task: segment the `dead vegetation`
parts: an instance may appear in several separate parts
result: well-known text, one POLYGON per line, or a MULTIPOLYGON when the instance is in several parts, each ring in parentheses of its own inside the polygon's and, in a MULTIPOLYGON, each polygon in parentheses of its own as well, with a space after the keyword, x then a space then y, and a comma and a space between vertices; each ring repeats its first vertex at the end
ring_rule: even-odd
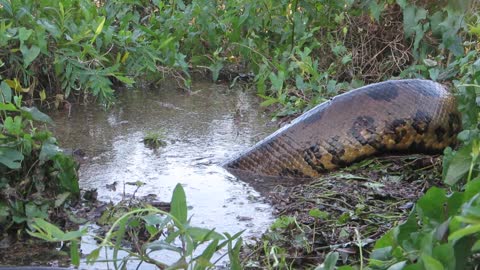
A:
POLYGON ((325 176, 312 182, 291 187, 278 186, 268 195, 275 208, 278 219, 256 244, 248 247, 244 252, 246 264, 253 268, 284 268, 301 269, 313 267, 323 261, 326 254, 332 250, 340 253, 344 263, 358 263, 361 258, 368 259, 368 251, 373 248, 373 243, 393 227, 399 224, 407 216, 417 199, 432 185, 440 185, 441 175, 441 156, 412 155, 412 156, 390 156, 371 159, 325 176))

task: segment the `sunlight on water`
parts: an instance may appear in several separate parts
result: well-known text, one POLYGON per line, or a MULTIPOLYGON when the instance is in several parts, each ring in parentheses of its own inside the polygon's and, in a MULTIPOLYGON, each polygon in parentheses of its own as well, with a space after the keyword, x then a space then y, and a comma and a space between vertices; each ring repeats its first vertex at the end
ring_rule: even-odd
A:
POLYGON ((122 199, 122 193, 132 194, 137 187, 124 183, 140 181, 146 184, 137 191, 136 196, 155 194, 160 201, 169 201, 174 187, 178 183, 182 184, 186 192, 192 224, 208 228, 215 228, 219 232, 228 232, 232 234, 245 229, 244 238, 260 235, 272 221, 271 208, 251 186, 233 177, 220 167, 221 163, 243 150, 271 132, 272 128, 267 126, 270 117, 260 112, 257 98, 252 94, 238 89, 230 90, 224 86, 208 84, 195 84, 191 95, 177 90, 130 90, 121 94, 116 105, 107 112, 95 105, 83 106, 75 106, 70 119, 63 113, 52 115, 56 123, 55 135, 64 148, 79 149, 83 150, 87 157, 82 163, 80 171, 80 184, 83 189, 97 188, 100 200, 117 202, 122 199), (148 131, 155 132, 161 131, 165 136, 168 145, 157 150, 148 149, 142 142, 143 137, 148 131), (116 183, 116 190, 107 189, 106 186, 116 183))

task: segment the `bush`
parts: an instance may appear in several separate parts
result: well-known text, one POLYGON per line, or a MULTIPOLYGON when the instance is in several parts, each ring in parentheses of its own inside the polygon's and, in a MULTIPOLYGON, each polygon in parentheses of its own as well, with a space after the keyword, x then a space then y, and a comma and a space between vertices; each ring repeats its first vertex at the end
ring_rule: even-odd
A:
POLYGON ((51 122, 50 118, 34 107, 28 108, 22 106, 22 96, 12 96, 12 90, 4 80, 0 85, 0 196, 0 234, 10 229, 23 228, 23 224, 32 222, 33 218, 48 218, 54 208, 60 208, 66 201, 79 195, 78 177, 76 172, 77 166, 72 157, 65 156, 57 144, 56 140, 49 131, 41 126, 51 122))

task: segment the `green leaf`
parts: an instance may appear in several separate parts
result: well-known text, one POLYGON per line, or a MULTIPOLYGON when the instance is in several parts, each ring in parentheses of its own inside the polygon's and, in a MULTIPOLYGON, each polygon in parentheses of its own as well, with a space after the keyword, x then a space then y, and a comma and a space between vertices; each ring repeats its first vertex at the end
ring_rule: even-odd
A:
POLYGON ((172 37, 168 37, 170 38, 165 39, 160 45, 158 48, 159 50, 162 49, 170 44, 172 40, 173 41, 176 38, 172 37))
POLYGON ((470 201, 471 197, 472 198, 479 193, 480 193, 480 178, 476 178, 466 184, 465 187, 465 191, 463 196, 463 200, 466 201, 470 201))
POLYGON ((86 258, 87 258, 87 262, 88 264, 92 264, 97 261, 97 260, 99 257, 101 249, 103 249, 103 247, 101 246, 91 251, 90 254, 88 254, 86 258))
POLYGON ((72 240, 70 243, 70 254, 71 264, 72 264, 78 267, 80 263, 80 255, 78 241, 76 240, 72 240))
POLYGON ((265 96, 259 95, 266 100, 262 101, 264 102, 261 102, 260 106, 265 107, 272 105, 279 102, 279 100, 277 98, 265 96))
POLYGON ((146 244, 144 247, 145 250, 150 250, 154 251, 163 250, 168 250, 180 253, 182 252, 182 248, 178 247, 167 242, 163 240, 157 240, 146 244))
POLYGON ((28 39, 31 35, 33 32, 33 30, 29 29, 28 30, 24 27, 20 27, 18 31, 18 37, 21 42, 28 40, 28 39))
POLYGON ((440 70, 437 68, 431 68, 433 69, 429 69, 429 75, 431 80, 436 81, 437 81, 438 77, 440 73, 440 70))
POLYGON ((53 157, 54 163, 54 168, 58 171, 57 178, 61 186, 65 191, 69 191, 77 196, 80 192, 77 173, 77 165, 75 161, 72 157, 64 155, 58 154, 53 157))
POLYGON ((136 82, 134 80, 130 78, 125 76, 115 75, 114 76, 115 78, 124 83, 128 85, 131 85, 136 82))
POLYGON ((28 233, 33 236, 47 241, 63 241, 65 233, 56 226, 48 222, 41 218, 34 218, 31 225, 35 230, 35 232, 33 231, 27 230, 28 233))
POLYGON ((396 263, 390 266, 387 270, 399 270, 403 269, 406 265, 406 261, 403 261, 396 263))
POLYGON ((445 218, 444 215, 445 215, 444 211, 439 211, 441 208, 442 210, 447 199, 445 190, 436 187, 432 187, 418 200, 417 205, 418 212, 419 212, 421 217, 427 217, 431 220, 438 222, 439 224, 443 222, 445 218))
POLYGON ((118 260, 117 261, 118 255, 119 250, 120 252, 122 242, 124 238, 129 220, 128 216, 123 218, 118 223, 118 228, 116 232, 115 233, 116 236, 115 243, 113 251, 113 259, 114 267, 115 269, 119 269, 118 264, 117 266, 118 260))
POLYGON ((25 213, 28 218, 48 218, 48 212, 47 214, 48 209, 48 205, 45 205, 39 206, 31 202, 30 202, 25 205, 25 213))
POLYGON ((24 157, 22 153, 14 149, 4 147, 0 147, 0 164, 2 164, 6 166, 11 169, 19 169, 21 166, 21 161, 22 163, 24 157))
POLYGON ((455 263, 456 259, 460 259, 455 257, 455 252, 454 247, 452 242, 442 244, 434 247, 432 256, 438 260, 444 265, 446 269, 453 270, 455 270, 455 263))
POLYGON ((462 147, 454 154, 449 162, 449 166, 446 169, 445 177, 444 182, 450 185, 454 185, 455 184, 466 175, 469 170, 472 160, 472 156, 470 155, 472 147, 472 144, 469 144, 462 147))
POLYGON ((450 235, 448 238, 449 241, 451 241, 459 239, 465 236, 470 235, 475 233, 480 232, 480 224, 476 224, 478 225, 470 225, 462 229, 456 231, 451 234, 450 235))
POLYGON ((0 103, 0 111, 18 111, 18 110, 14 104, 10 103, 0 103))
POLYGON ((217 248, 219 241, 220 240, 216 239, 215 240, 211 242, 203 252, 196 260, 196 262, 194 270, 203 270, 207 268, 208 267, 212 267, 213 265, 210 261, 214 254, 217 248))
POLYGON ((101 32, 102 32, 104 26, 105 20, 106 22, 106 17, 102 16, 101 19, 101 20, 95 31, 95 33, 90 42, 91 43, 93 43, 101 32))
POLYGON ((477 240, 474 244, 471 249, 473 251, 471 252, 476 252, 480 251, 480 240, 477 240))
POLYGON ((23 57, 24 67, 27 67, 36 59, 40 52, 40 48, 38 46, 34 45, 32 45, 29 49, 27 46, 23 45, 21 47, 20 45, 20 50, 22 53, 23 57))
POLYGON ((47 115, 38 110, 36 107, 21 107, 22 115, 26 118, 30 120, 32 120, 47 123, 53 123, 52 119, 47 115))
POLYGON ((404 25, 404 31, 406 36, 409 37, 413 36, 413 34, 417 33, 418 35, 418 30, 416 33, 415 29, 421 29, 421 25, 418 25, 420 20, 422 20, 426 19, 427 13, 427 11, 423 8, 413 5, 406 5, 403 11, 404 21, 403 19, 404 25))
POLYGON ((324 219, 328 218, 329 214, 327 212, 319 210, 318 208, 314 208, 310 210, 309 213, 310 216, 319 219, 324 219))
POLYGON ((337 252, 332 252, 328 253, 325 259, 323 264, 315 268, 315 270, 334 270, 339 257, 339 253, 337 252))
POLYGON ((147 225, 158 226, 160 229, 164 227, 167 223, 171 221, 171 217, 167 216, 162 216, 155 214, 151 214, 153 215, 142 216, 142 218, 146 223, 147 225))
POLYGON ((187 223, 187 208, 186 197, 185 192, 181 184, 177 184, 173 192, 172 198, 171 201, 171 208, 170 213, 183 225, 187 223))
POLYGON ((242 238, 239 238, 233 247, 231 242, 228 243, 228 251, 230 262, 230 269, 235 270, 243 270, 243 268, 239 257, 240 249, 242 246, 243 241, 242 238))
POLYGON ((223 67, 223 63, 220 61, 216 61, 213 63, 208 67, 212 73, 212 79, 215 83, 217 81, 221 70, 223 67))
POLYGON ((281 91, 283 87, 283 85, 285 78, 285 74, 283 71, 279 71, 277 76, 274 72, 272 72, 269 74, 269 78, 270 80, 272 85, 272 89, 276 91, 281 91))
POLYGON ((22 131, 22 117, 20 116, 15 116, 14 118, 10 117, 7 117, 4 122, 4 127, 10 134, 18 136, 21 135, 22 131))
POLYGON ((442 264, 437 260, 430 256, 426 254, 423 254, 421 257, 422 260, 426 269, 431 270, 444 270, 444 268, 442 264))
POLYGON ((56 38, 59 38, 61 35, 62 34, 57 25, 53 24, 51 20, 45 19, 39 19, 37 22, 38 24, 42 26, 56 38))
POLYGON ((4 0, 0 0, 0 5, 4 7, 2 8, 8 12, 10 16, 13 16, 13 13, 12 8, 10 2, 11 1, 4 0))
POLYGON ((12 90, 5 80, 0 83, 0 103, 10 103, 12 100, 12 90))
POLYGON ((382 261, 388 261, 392 256, 392 249, 391 245, 386 247, 379 248, 375 247, 375 248, 372 252, 370 258, 375 260, 382 261))
POLYGON ((215 240, 223 240, 224 238, 222 235, 216 232, 212 229, 213 230, 203 228, 195 227, 188 227, 187 229, 187 233, 192 237, 194 241, 205 241, 214 239, 215 240))
POLYGON ((341 61, 344 65, 351 62, 352 60, 352 55, 350 54, 346 54, 348 55, 343 56, 341 61))
POLYGON ((407 4, 407 0, 398 0, 396 1, 399 6, 403 9, 405 9, 405 8, 407 4))
POLYGON ((374 247, 374 251, 372 253, 372 257, 374 253, 375 255, 375 250, 377 250, 383 248, 390 248, 390 250, 392 246, 395 245, 395 230, 397 229, 391 229, 386 233, 379 239, 376 242, 374 247))
POLYGON ((378 23, 379 19, 379 18, 384 8, 383 2, 380 4, 376 2, 378 1, 371 1, 369 6, 370 14, 378 23))
POLYGON ((55 144, 48 141, 47 141, 43 143, 41 149, 39 156, 39 160, 43 162, 47 161, 51 159, 58 154, 62 152, 60 148, 55 144))

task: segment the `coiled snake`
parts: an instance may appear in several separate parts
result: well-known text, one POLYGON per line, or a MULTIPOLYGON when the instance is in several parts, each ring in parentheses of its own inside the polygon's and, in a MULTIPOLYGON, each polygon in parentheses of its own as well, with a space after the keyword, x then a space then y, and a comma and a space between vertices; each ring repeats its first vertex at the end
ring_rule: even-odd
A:
POLYGON ((373 155, 392 152, 435 153, 456 142, 456 135, 461 129, 461 118, 457 110, 454 96, 442 85, 431 81, 415 80, 393 80, 362 87, 337 96, 313 108, 236 157, 224 164, 225 168, 234 174, 247 172, 254 175, 307 178, 317 177, 322 173, 347 165, 373 155))

